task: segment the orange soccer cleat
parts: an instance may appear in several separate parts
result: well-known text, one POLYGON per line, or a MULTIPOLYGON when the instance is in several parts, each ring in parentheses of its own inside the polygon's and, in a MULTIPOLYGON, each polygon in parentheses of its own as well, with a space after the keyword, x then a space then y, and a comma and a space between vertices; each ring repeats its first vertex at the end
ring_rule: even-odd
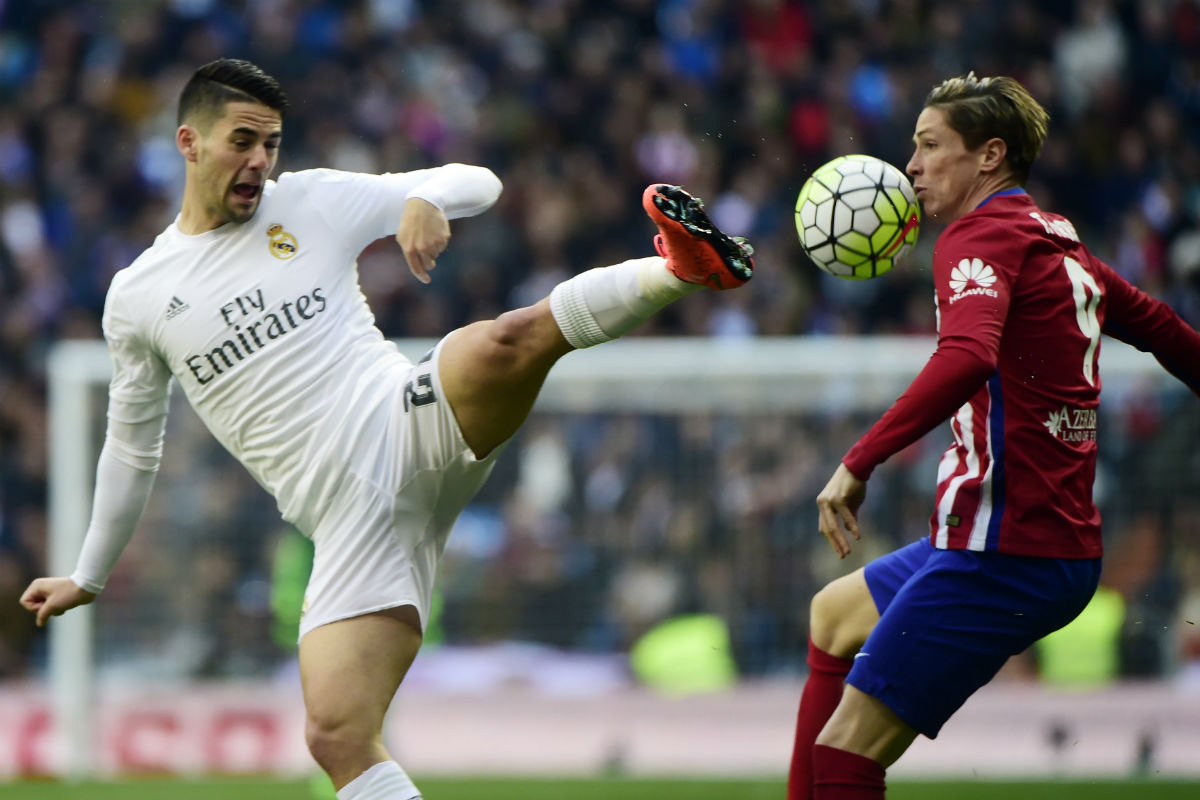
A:
POLYGON ((703 285, 715 290, 731 289, 746 283, 753 275, 752 247, 743 240, 727 236, 714 225, 705 213, 702 201, 678 186, 663 184, 650 184, 643 193, 643 207, 661 232, 655 237, 656 248, 661 256, 667 259, 670 271, 685 282, 703 285))

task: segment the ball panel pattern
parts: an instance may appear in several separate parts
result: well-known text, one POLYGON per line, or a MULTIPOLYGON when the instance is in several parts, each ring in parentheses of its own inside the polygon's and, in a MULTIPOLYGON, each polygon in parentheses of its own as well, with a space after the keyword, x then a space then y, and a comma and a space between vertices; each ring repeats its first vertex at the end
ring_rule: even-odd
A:
POLYGON ((917 239, 920 219, 919 206, 907 177, 896 167, 872 156, 850 155, 835 158, 815 171, 798 194, 794 220, 802 247, 818 267, 838 277, 861 279, 883 274, 903 259, 917 239))

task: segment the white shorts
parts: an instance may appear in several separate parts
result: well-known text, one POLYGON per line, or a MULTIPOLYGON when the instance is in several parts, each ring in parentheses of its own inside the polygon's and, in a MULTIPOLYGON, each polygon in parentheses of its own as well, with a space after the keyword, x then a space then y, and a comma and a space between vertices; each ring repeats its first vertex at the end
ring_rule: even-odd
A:
POLYGON ((467 446, 441 386, 437 367, 444 338, 424 360, 410 367, 384 407, 379 440, 369 442, 369 452, 357 452, 334 498, 322 512, 312 536, 315 546, 313 568, 305 594, 299 637, 321 625, 402 605, 416 606, 423 629, 428 623, 436 570, 448 536, 457 517, 486 481, 503 446, 478 460, 467 446))

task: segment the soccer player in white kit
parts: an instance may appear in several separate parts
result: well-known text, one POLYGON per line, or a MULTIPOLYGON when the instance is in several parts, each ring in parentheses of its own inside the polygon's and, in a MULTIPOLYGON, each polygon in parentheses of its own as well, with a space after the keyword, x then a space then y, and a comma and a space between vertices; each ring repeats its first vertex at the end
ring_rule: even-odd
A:
POLYGON ((74 574, 34 580, 20 600, 39 622, 96 599, 146 505, 161 455, 172 376, 209 429, 277 500, 282 516, 315 541, 315 556, 301 621, 299 654, 309 748, 344 800, 412 800, 421 794, 381 744, 383 717, 422 641, 438 561, 453 521, 486 479, 500 450, 526 418, 549 368, 567 352, 620 337, 669 303, 697 289, 732 289, 752 277, 750 249, 714 228, 700 202, 675 185, 650 185, 642 204, 660 231, 654 242, 661 255, 590 270, 564 282, 538 303, 452 332, 415 366, 381 335, 360 289, 355 258, 368 243, 394 232, 414 276, 424 283, 450 240, 449 219, 479 214, 498 199, 501 182, 486 168, 454 164, 401 174, 367 175, 320 169, 269 177, 276 162, 287 101, 277 82, 250 62, 225 58, 198 68, 181 94, 176 143, 187 167, 180 215, 133 264, 114 276, 102 322, 113 360, 106 439, 99 458, 91 523, 74 574))

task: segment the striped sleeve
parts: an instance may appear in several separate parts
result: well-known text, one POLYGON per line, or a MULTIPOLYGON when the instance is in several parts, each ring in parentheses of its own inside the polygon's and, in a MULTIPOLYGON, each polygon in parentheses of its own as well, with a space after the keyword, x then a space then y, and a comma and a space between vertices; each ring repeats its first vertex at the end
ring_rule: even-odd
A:
POLYGON ((867 480, 874 468, 891 456, 913 443, 952 415, 972 398, 995 371, 995 365, 980 358, 975 348, 963 346, 955 338, 942 341, 925 366, 905 392, 867 433, 851 449, 843 459, 843 463, 859 480, 867 480))

